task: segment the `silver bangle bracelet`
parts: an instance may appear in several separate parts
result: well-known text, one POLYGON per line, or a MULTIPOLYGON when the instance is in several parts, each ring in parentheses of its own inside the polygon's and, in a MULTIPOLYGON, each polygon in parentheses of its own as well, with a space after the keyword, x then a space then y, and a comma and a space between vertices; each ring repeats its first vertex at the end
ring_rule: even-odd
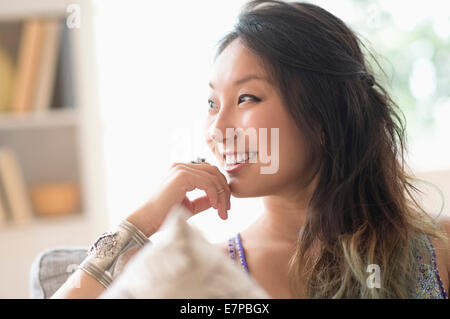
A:
POLYGON ((92 276, 106 288, 110 285, 113 280, 118 276, 124 265, 121 259, 130 249, 143 246, 150 241, 143 232, 139 230, 136 226, 124 219, 118 226, 117 230, 113 232, 108 232, 99 236, 87 252, 88 255, 78 267, 92 276))

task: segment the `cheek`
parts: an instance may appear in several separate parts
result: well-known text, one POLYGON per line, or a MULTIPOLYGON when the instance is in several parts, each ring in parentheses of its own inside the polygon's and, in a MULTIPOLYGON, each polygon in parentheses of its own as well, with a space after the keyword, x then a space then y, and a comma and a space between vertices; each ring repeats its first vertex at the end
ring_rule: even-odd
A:
MULTIPOLYGON (((266 142, 267 150, 265 154, 271 157, 278 156, 278 171, 272 174, 262 174, 260 170, 263 166, 269 167, 272 163, 264 163, 260 162, 252 167, 238 178, 231 179, 231 185, 235 197, 252 197, 269 195, 290 184, 295 184, 302 179, 302 172, 304 171, 305 159, 305 143, 295 123, 290 123, 290 118, 286 118, 279 114, 276 116, 263 116, 259 114, 246 120, 247 127, 254 127, 258 133, 258 142, 262 140, 259 129, 262 128, 267 128, 267 137, 266 142), (278 128, 278 140, 271 133, 271 128, 278 128), (272 149, 272 138, 278 144, 277 148, 272 149)), ((258 144, 258 150, 261 150, 258 144)))
POLYGON ((278 103, 271 103, 247 112, 241 118, 242 128, 255 128, 258 135, 258 151, 260 148, 260 141, 266 142, 262 144, 267 148, 265 153, 274 156, 278 148, 278 154, 280 171, 288 171, 294 173, 292 170, 296 168, 297 170, 302 166, 305 161, 305 145, 303 136, 287 110, 278 103), (262 127, 266 129, 266 140, 260 135, 262 127), (278 138, 272 135, 272 129, 278 128, 278 138), (272 143, 275 143, 279 146, 272 151, 272 143))
POLYGON ((301 159, 304 152, 304 143, 302 143, 302 138, 298 128, 289 116, 289 115, 279 108, 270 108, 260 111, 256 111, 252 114, 249 112, 242 117, 242 127, 247 128, 251 127, 255 128, 258 135, 258 141, 265 141, 261 134, 262 128, 266 128, 266 140, 264 144, 267 148, 266 154, 273 154, 272 151, 276 152, 276 149, 272 150, 272 142, 278 144, 279 157, 280 161, 287 162, 287 160, 296 162, 301 159), (272 134, 273 129, 278 129, 278 138, 272 134))
POLYGON ((242 128, 254 128, 258 130, 260 128, 266 128, 275 127, 276 123, 274 123, 273 118, 273 113, 268 112, 267 108, 263 108, 257 109, 256 108, 246 112, 242 115, 240 123, 242 128))
MULTIPOLYGON (((279 128, 278 141, 279 165, 279 170, 273 177, 275 183, 281 183, 281 184, 294 182, 302 178, 302 175, 305 169, 306 157, 307 153, 305 140, 300 130, 290 115, 284 108, 279 108, 277 111, 278 116, 272 116, 270 122, 268 119, 267 124, 271 127, 275 127, 279 128)), ((267 143, 270 144, 270 138, 267 143)))
MULTIPOLYGON (((268 138, 268 145, 272 158, 278 156, 279 170, 275 175, 279 178, 288 179, 293 176, 297 177, 300 175, 304 168, 306 157, 305 145, 302 138, 294 128, 287 126, 281 126, 279 127, 278 146, 272 149, 272 140, 268 138)), ((277 139, 274 139, 275 142, 277 139)))
POLYGON ((303 143, 303 139, 297 136, 293 136, 289 134, 284 134, 285 138, 280 137, 280 151, 279 149, 280 157, 280 170, 284 176, 294 176, 298 177, 305 168, 306 158, 306 153, 305 144, 303 143))
POLYGON ((208 116, 204 122, 203 129, 203 137, 205 142, 208 146, 210 149, 210 150, 214 152, 215 148, 215 144, 213 139, 212 138, 214 131, 212 128, 213 123, 213 119, 212 119, 209 117, 208 116))

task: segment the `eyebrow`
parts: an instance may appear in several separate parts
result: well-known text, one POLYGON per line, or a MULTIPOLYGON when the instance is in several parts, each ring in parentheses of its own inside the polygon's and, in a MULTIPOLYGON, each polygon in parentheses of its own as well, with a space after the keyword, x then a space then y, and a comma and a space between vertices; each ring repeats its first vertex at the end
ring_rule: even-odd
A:
MULTIPOLYGON (((251 80, 258 80, 267 81, 267 79, 263 77, 253 74, 252 74, 245 77, 235 81, 233 84, 235 86, 240 85, 251 80)), ((214 88, 213 84, 210 82, 208 83, 211 88, 214 88)))

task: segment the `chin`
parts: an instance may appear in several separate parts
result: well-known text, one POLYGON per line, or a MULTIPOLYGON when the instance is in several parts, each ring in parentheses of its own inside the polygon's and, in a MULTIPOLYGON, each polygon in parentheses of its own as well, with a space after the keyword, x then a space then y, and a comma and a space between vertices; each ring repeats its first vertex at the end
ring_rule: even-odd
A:
POLYGON ((233 183, 231 182, 230 184, 232 196, 236 198, 245 198, 258 197, 261 195, 256 190, 246 186, 245 188, 244 186, 237 183, 233 183))
POLYGON ((249 174, 241 175, 229 175, 228 178, 229 184, 231 189, 231 193, 234 197, 238 198, 242 198, 257 197, 261 196, 265 193, 263 188, 265 184, 260 181, 260 175, 256 176, 249 174))

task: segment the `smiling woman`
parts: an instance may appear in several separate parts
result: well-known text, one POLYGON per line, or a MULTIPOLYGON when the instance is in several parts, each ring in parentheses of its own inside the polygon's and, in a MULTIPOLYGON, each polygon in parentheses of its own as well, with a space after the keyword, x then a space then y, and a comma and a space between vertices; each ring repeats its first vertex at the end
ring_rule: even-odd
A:
MULTIPOLYGON (((448 285, 448 249, 444 248, 440 261, 441 276, 437 267, 432 267, 430 278, 419 277, 422 253, 435 251, 428 238, 445 243, 445 235, 414 199, 414 178, 404 170, 404 128, 399 109, 373 74, 362 52, 362 43, 343 21, 317 6, 305 3, 287 3, 279 1, 250 1, 242 12, 234 29, 220 41, 212 79, 207 141, 213 151, 221 144, 228 144, 229 136, 222 138, 227 128, 280 128, 279 171, 271 175, 260 174, 258 168, 261 163, 246 165, 230 175, 231 194, 236 197, 263 197, 265 206, 264 216, 242 234, 247 247, 249 267, 265 288, 283 297, 291 295, 298 297, 335 298, 410 298, 445 298, 448 285), (280 273, 263 263, 257 253, 266 256, 274 251, 264 250, 257 243, 282 242, 281 238, 292 244, 287 246, 294 254, 286 253, 282 261, 288 266, 280 273), (367 285, 367 267, 377 265, 381 272, 378 289, 367 285), (257 96, 259 100, 241 101, 242 93, 257 96)), ((436 264, 436 256, 430 254, 430 265, 436 264)))
MULTIPOLYGON (((415 199, 414 175, 408 174, 404 158, 405 130, 400 111, 367 63, 360 40, 343 21, 320 7, 309 3, 258 0, 248 2, 243 8, 233 29, 220 40, 210 79, 204 136, 206 143, 226 172, 227 177, 215 166, 207 162, 173 163, 164 181, 146 203, 126 218, 127 230, 149 237, 161 227, 171 207, 180 203, 193 215, 213 208, 224 221, 231 207, 230 198, 263 198, 264 208, 261 217, 237 236, 237 251, 242 267, 274 298, 446 298, 449 285, 448 224, 434 221, 415 199), (276 163, 276 170, 265 175, 266 154, 271 154, 270 161, 276 163), (205 193, 192 201, 185 194, 196 189, 205 193)), ((95 296, 104 289, 95 277, 81 271, 76 272, 85 288, 76 291, 64 285, 57 293, 56 297, 95 296)), ((218 245, 225 253, 236 259, 235 240, 218 245)), ((104 265, 100 261, 97 266, 103 271, 104 265)))

